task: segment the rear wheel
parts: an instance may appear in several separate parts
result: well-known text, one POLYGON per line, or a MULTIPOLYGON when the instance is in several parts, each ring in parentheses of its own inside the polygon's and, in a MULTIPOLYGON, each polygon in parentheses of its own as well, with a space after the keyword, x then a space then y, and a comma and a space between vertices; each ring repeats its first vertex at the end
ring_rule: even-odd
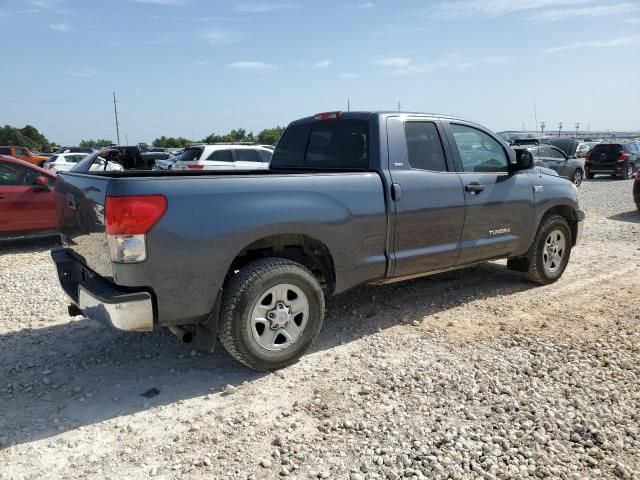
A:
POLYGON ((269 370, 281 368, 296 362, 309 348, 319 333, 324 319, 324 294, 315 276, 305 267, 290 260, 278 258, 267 258, 250 263, 231 279, 226 287, 221 310, 219 336, 222 343, 230 354, 245 365, 258 370, 269 370))
POLYGON ((632 178, 634 173, 634 168, 632 163, 629 163, 625 168, 625 169, 622 176, 623 176, 623 179, 627 180, 632 178))
POLYGON ((582 170, 578 169, 574 172, 574 174, 572 180, 575 185, 579 187, 582 182, 583 178, 583 174, 582 170))
POLYGON ((528 261, 527 277, 532 281, 543 285, 553 283, 561 277, 569 261, 572 244, 571 232, 567 222, 562 216, 554 215, 545 216, 540 225, 533 242, 525 257, 528 261))
POLYGON ((589 179, 593 179, 595 176, 595 174, 588 171, 586 173, 586 177, 589 179))

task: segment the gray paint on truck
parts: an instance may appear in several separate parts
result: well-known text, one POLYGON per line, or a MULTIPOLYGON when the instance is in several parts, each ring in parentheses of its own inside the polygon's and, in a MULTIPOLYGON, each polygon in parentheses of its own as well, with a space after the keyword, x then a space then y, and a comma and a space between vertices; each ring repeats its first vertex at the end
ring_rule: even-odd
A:
MULTIPOLYGON (((478 128, 499 141, 511 162, 516 159, 513 151, 490 132, 475 124, 448 117, 420 114, 353 112, 342 114, 345 119, 368 120, 368 172, 285 171, 237 172, 226 174, 203 172, 108 172, 89 175, 81 169, 60 175, 57 196, 60 213, 66 218, 61 231, 69 240, 69 248, 87 267, 121 287, 151 292, 154 298, 156 322, 162 325, 197 323, 207 319, 235 259, 248 246, 263 239, 286 234, 306 236, 326 246, 335 275, 334 294, 363 283, 440 271, 492 258, 522 255, 527 251, 544 213, 556 207, 581 220, 575 190, 568 180, 539 173, 539 169, 500 174, 464 173, 447 123, 453 121, 478 128), (140 195, 161 194, 167 198, 167 212, 147 235, 147 260, 136 264, 110 263, 104 232, 104 205, 106 196, 140 195), (406 161, 406 144, 402 125, 410 119, 436 121, 443 143, 449 172, 435 172, 411 170, 406 161), (486 191, 472 197, 464 186, 473 181, 483 182, 486 191), (75 198, 76 210, 69 209, 68 194, 75 198), (509 233, 491 234, 509 228, 509 233)), ((291 124, 314 122, 313 116, 291 124)))

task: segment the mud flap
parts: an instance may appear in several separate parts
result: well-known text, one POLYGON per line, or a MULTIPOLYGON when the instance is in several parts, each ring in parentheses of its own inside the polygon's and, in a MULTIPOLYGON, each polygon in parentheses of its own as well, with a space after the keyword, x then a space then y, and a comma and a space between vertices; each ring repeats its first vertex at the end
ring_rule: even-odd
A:
POLYGON ((217 338, 219 312, 222 298, 222 290, 220 290, 217 296, 212 310, 208 318, 205 322, 201 323, 196 326, 196 343, 195 347, 202 352, 212 353, 214 350, 217 338))

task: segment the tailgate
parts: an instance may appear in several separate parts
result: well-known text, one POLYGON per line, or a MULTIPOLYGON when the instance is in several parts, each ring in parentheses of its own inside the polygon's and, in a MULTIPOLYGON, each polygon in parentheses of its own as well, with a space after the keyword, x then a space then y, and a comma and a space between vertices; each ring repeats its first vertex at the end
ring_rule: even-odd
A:
POLYGON ((74 252, 85 265, 100 275, 109 278, 113 277, 112 265, 105 233, 104 218, 104 208, 107 191, 110 179, 106 177, 75 173, 60 173, 56 185, 56 206, 59 219, 63 243, 74 252))

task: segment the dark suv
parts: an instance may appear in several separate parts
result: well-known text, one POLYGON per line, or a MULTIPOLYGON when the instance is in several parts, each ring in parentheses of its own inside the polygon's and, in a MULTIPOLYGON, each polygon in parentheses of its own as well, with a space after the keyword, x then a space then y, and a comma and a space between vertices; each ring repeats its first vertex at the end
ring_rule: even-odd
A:
POLYGON ((640 169, 640 152, 636 143, 632 142, 624 142, 620 143, 603 143, 595 145, 591 151, 585 156, 585 175, 590 179, 594 178, 595 174, 609 174, 614 177, 620 175, 624 179, 629 179, 633 178, 633 174, 640 169))

